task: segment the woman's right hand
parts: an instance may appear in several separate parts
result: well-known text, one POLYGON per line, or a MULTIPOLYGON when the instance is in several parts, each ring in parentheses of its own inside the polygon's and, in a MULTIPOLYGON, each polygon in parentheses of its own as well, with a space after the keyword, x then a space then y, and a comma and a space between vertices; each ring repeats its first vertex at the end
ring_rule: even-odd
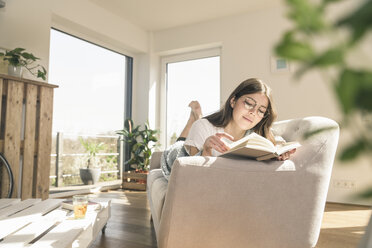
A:
POLYGON ((231 135, 224 133, 216 133, 216 134, 211 136, 207 138, 203 146, 203 149, 202 156, 212 156, 212 148, 220 153, 223 153, 229 150, 230 149, 221 139, 221 138, 225 138, 229 139, 233 141, 234 139, 231 135))

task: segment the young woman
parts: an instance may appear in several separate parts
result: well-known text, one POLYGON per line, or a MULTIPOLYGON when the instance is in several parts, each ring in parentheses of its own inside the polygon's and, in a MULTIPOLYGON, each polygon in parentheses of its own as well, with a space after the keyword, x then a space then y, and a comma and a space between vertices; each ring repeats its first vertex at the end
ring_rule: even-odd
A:
MULTIPOLYGON (((204 118, 200 118, 201 114, 200 106, 198 102, 191 102, 189 106, 192 108, 189 120, 181 134, 178 142, 163 154, 162 168, 168 170, 164 173, 169 175, 172 164, 177 157, 198 155, 207 156, 217 156, 229 149, 226 145, 223 139, 228 139, 232 141, 236 141, 249 134, 255 132, 276 144, 278 140, 282 140, 281 137, 274 137, 271 128, 273 123, 276 118, 276 112, 273 103, 271 89, 259 79, 251 78, 243 82, 231 93, 224 106, 221 110, 204 118)), ((288 159, 295 149, 280 156, 277 160, 284 160, 288 159)))

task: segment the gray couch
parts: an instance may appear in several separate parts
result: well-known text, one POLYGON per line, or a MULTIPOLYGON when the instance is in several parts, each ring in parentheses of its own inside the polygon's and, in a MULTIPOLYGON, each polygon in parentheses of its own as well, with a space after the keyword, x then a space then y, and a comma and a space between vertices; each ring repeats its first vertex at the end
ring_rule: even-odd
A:
POLYGON ((257 247, 270 248, 308 248, 315 247, 319 235, 339 134, 339 128, 337 123, 329 119, 321 117, 309 117, 305 118, 276 122, 273 128, 276 134, 281 136, 288 141, 295 140, 300 141, 302 145, 291 159, 286 161, 270 161, 262 162, 246 159, 237 159, 217 157, 185 157, 177 159, 173 166, 169 182, 163 177, 160 167, 160 151, 153 154, 147 185, 147 193, 159 248, 224 248, 231 247, 238 248, 257 247), (328 127, 332 128, 303 140, 304 133, 328 127))

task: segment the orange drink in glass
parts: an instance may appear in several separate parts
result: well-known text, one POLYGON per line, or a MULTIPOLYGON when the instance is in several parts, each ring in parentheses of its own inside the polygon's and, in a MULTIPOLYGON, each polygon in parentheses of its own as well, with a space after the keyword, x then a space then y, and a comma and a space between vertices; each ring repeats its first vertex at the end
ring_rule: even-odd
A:
POLYGON ((85 195, 77 195, 73 196, 74 217, 76 219, 80 219, 84 218, 87 210, 88 201, 88 197, 85 195))

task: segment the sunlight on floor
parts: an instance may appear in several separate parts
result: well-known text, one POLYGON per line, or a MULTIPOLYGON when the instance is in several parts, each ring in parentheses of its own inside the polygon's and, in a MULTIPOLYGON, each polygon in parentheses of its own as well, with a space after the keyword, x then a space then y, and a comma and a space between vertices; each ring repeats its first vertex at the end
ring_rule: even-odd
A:
POLYGON ((125 197, 126 198, 118 199, 112 199, 112 203, 115 204, 130 205, 131 205, 131 204, 127 198, 125 197))
MULTIPOLYGON (((325 212, 323 218, 326 222, 323 221, 322 229, 333 228, 357 227, 366 227, 368 223, 372 211, 370 210, 350 210, 346 211, 325 212), (341 218, 339 217, 344 215, 346 215, 350 217, 351 218, 344 219, 346 218, 341 218)), ((354 232, 359 234, 364 232, 354 232)))

